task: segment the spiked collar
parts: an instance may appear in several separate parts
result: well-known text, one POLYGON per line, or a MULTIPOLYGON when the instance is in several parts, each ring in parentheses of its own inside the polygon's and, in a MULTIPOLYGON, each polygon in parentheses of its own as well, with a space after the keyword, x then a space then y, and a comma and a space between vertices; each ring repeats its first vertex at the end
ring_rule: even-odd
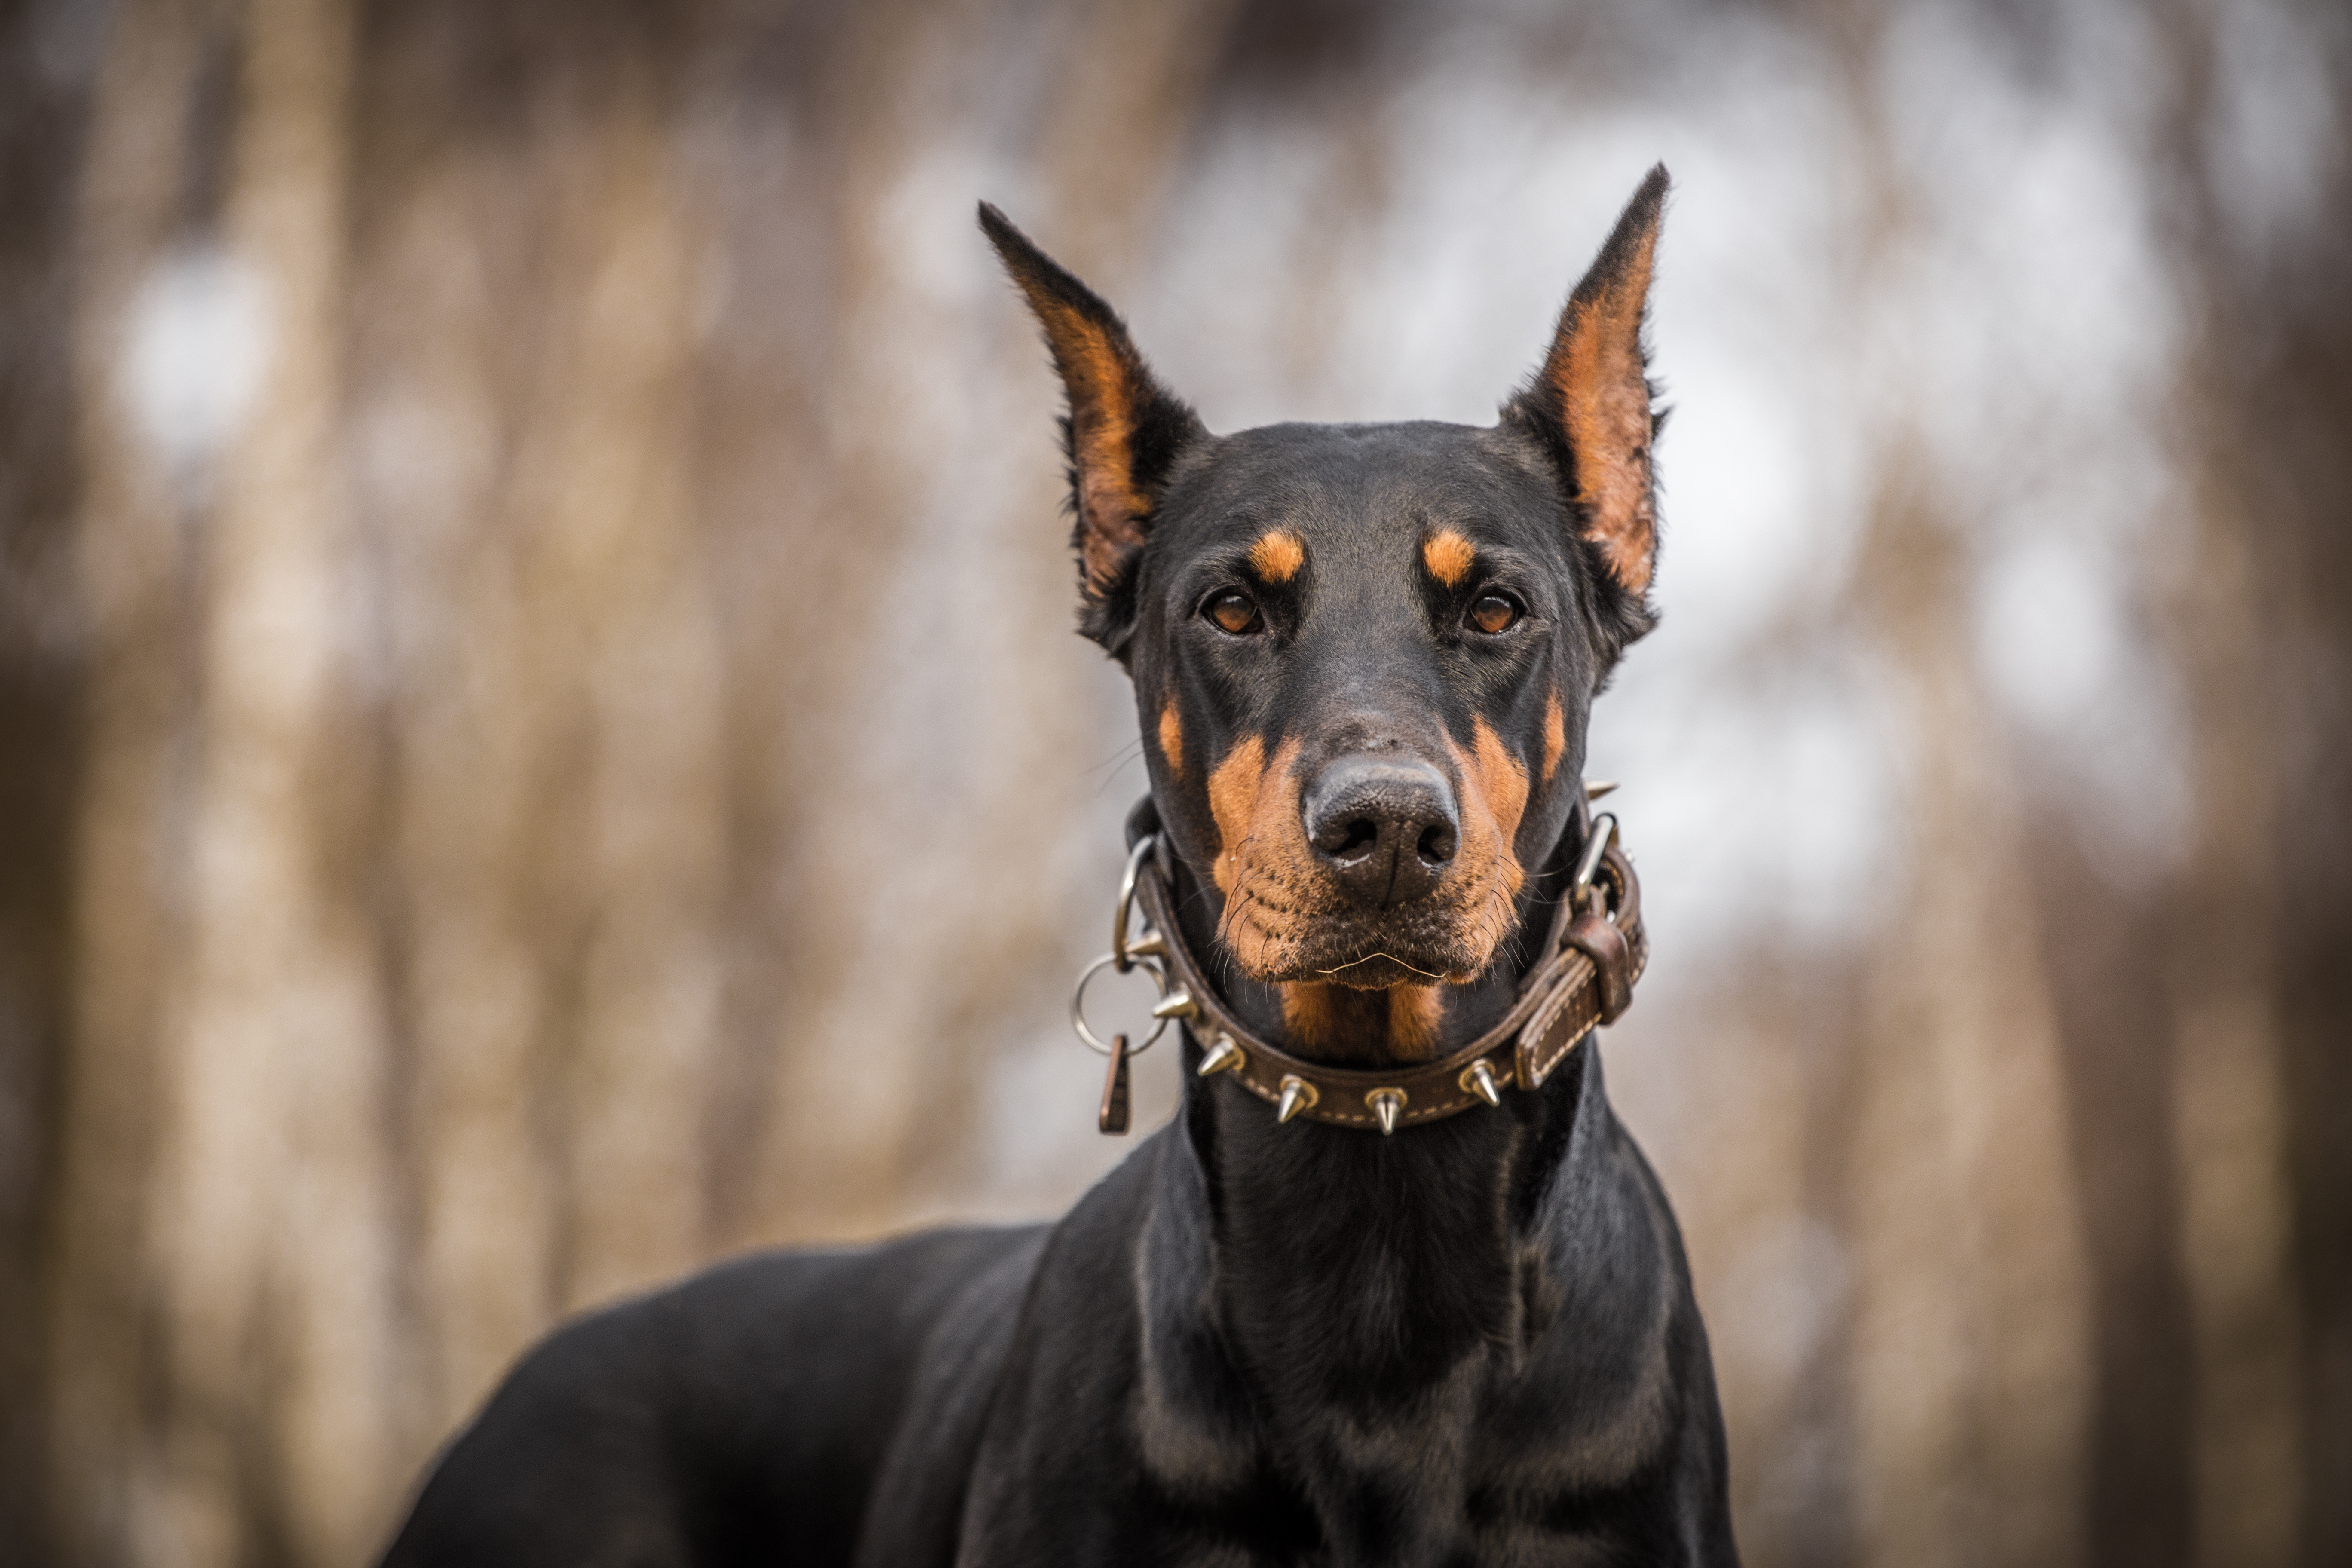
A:
POLYGON ((1333 1067, 1295 1057, 1252 1033, 1224 1002, 1185 942, 1173 907, 1165 837, 1157 833, 1156 814, 1139 809, 1133 898, 1149 928, 1121 948, 1137 959, 1157 959, 1167 967, 1167 996, 1157 1012, 1179 1018, 1202 1049, 1195 1071, 1205 1079, 1226 1075, 1274 1108, 1280 1122, 1301 1116, 1328 1124, 1392 1132, 1399 1127, 1440 1120, 1475 1108, 1500 1106, 1505 1089, 1536 1090, 1570 1050, 1599 1025, 1612 1022, 1627 1008, 1648 956, 1637 878, 1617 841, 1615 818, 1579 810, 1577 821, 1591 823, 1582 835, 1569 893, 1556 906, 1539 954, 1520 982, 1513 1005, 1499 1023, 1468 1044, 1436 1060, 1369 1069, 1333 1067))

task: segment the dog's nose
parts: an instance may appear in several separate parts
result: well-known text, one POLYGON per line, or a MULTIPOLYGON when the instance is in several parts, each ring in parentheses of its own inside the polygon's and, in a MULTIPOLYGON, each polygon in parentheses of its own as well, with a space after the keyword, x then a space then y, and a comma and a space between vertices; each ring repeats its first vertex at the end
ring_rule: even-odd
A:
POLYGON ((1453 793, 1442 773, 1423 761, 1356 754, 1340 758, 1321 770, 1304 799, 1305 829, 1318 857, 1356 902, 1379 907, 1421 897, 1434 889, 1456 852, 1459 825, 1453 793))

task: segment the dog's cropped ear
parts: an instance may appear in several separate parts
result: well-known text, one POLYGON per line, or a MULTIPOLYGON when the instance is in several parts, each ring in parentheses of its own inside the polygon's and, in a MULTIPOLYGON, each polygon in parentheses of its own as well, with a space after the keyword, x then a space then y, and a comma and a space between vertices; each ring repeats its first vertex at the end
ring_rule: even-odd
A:
POLYGON ((1532 383, 1506 405, 1506 416, 1530 426, 1559 461, 1580 532, 1622 597, 1623 629, 1634 637, 1647 627, 1646 593, 1654 572, 1658 534, 1651 446, 1657 425, 1643 338, 1647 295, 1668 176, 1661 164, 1645 177, 1591 268, 1565 305, 1547 359, 1532 383))
POLYGON ((1043 327, 1068 398, 1064 427, 1076 523, 1073 541, 1078 558, 1085 633, 1119 655, 1133 625, 1135 562, 1148 534, 1159 489, 1180 451, 1206 432, 1194 412, 1156 383, 1117 314, 1082 282, 1043 253, 992 205, 982 203, 979 222, 1043 327))

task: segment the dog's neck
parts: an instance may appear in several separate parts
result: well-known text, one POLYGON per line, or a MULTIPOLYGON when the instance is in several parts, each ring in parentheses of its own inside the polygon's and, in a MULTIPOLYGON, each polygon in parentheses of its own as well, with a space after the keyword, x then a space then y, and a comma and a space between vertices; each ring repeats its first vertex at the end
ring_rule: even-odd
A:
MULTIPOLYGON (((1575 1261, 1608 1254, 1612 1237, 1634 1226, 1594 1043, 1578 1045, 1538 1089, 1390 1135, 1299 1118, 1286 1123, 1227 1075, 1196 1078, 1201 1043, 1187 1038, 1184 1110, 1160 1142, 1165 1167, 1146 1231, 1145 1350, 1139 1415, 1148 1468, 1174 1489, 1260 1488, 1268 1515, 1316 1520, 1318 1546, 1336 1561, 1414 1561, 1438 1554, 1481 1485, 1549 1444, 1559 1414, 1545 1397, 1528 1404, 1520 1379, 1540 1366, 1539 1384, 1580 1360, 1631 1365, 1653 1348, 1625 1335, 1640 1316, 1595 1317, 1594 1286, 1575 1261)), ((1174 901, 1186 940, 1244 1023, 1279 1030, 1279 994, 1233 983, 1213 942, 1217 910, 1188 869, 1179 868, 1174 901)), ((1438 1050, 1452 1049, 1498 1022, 1516 991, 1516 963, 1450 1002, 1438 1050)), ((1529 881, 1507 956, 1533 952, 1568 874, 1556 853, 1529 881)), ((1568 826, 1571 851, 1582 839, 1581 821, 1568 826)))
POLYGON ((1591 1041, 1578 1047, 1538 1091, 1390 1136, 1301 1119, 1279 1125, 1270 1108, 1224 1076, 1188 1081, 1184 1111, 1161 1145, 1175 1179, 1160 1184, 1150 1226, 1140 1420, 1149 1467, 1171 1488, 1255 1486, 1267 1492, 1268 1515, 1318 1520, 1319 1542, 1335 1561, 1417 1561, 1436 1550, 1500 1453, 1514 1453, 1524 1420, 1513 1388, 1524 1369, 1557 1359, 1558 1325, 1579 1317, 1571 1259, 1602 1252, 1580 1233, 1621 1223, 1599 1192, 1609 1112, 1591 1041))
MULTIPOLYGON (((1205 1185, 1206 1244, 1217 1319, 1244 1363, 1311 1410, 1385 1390, 1409 1404, 1441 1392, 1423 1385, 1435 1369, 1458 1368, 1477 1348, 1523 1345, 1545 1321, 1539 1277, 1546 1199, 1580 1117, 1606 1114, 1596 1075, 1587 1094, 1589 1047, 1579 1047, 1537 1093, 1509 1093, 1501 1107, 1453 1116, 1393 1137, 1305 1120, 1278 1124, 1271 1108, 1226 1081, 1188 1078, 1183 1129, 1205 1185)), ((1435 1053, 1451 1050, 1495 1024, 1512 1004, 1517 967, 1498 963, 1495 973, 1449 996, 1435 1053)), ((1285 1040, 1282 998, 1274 987, 1234 979, 1232 964, 1210 960, 1229 1004, 1253 1026, 1285 1040)), ((1217 910, 1200 881, 1180 868, 1177 904, 1192 951, 1212 954, 1217 910)), ((1522 930, 1505 952, 1531 952, 1558 889, 1549 870, 1531 881, 1520 909, 1522 930)))
POLYGON ((1590 1045, 1578 1047, 1538 1092, 1507 1094, 1503 1104, 1416 1127, 1397 1137, 1304 1120, 1278 1124, 1270 1108, 1234 1084, 1213 1079, 1188 1084, 1183 1126, 1206 1180, 1218 1291, 1231 1329, 1270 1363, 1288 1368, 1325 1363, 1371 1381, 1451 1363, 1475 1342, 1515 1344, 1540 1324, 1526 1321, 1526 1295, 1553 1176, 1564 1159, 1584 1100, 1590 1045))

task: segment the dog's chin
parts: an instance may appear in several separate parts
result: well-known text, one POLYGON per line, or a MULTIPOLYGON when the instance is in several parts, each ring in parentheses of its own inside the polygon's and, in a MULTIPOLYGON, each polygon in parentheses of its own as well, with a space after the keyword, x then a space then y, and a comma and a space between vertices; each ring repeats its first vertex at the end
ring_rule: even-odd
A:
POLYGON ((1254 977, 1269 983, 1318 982, 1366 990, 1382 990, 1406 984, 1466 984, 1484 973, 1493 960, 1495 943, 1481 941, 1458 920, 1419 920, 1404 924, 1325 917, 1304 922, 1302 928, 1278 935, 1259 949, 1262 963, 1243 965, 1254 977))

